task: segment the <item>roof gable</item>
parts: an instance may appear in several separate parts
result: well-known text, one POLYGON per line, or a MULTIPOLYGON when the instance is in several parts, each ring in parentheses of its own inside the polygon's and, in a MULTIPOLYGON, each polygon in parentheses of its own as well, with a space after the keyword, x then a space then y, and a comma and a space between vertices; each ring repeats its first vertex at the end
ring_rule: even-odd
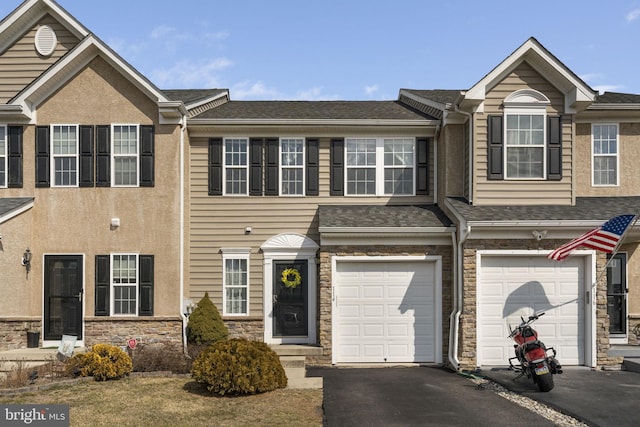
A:
POLYGON ((97 37, 91 33, 53 0, 27 0, 0 23, 0 46, 9 45, 46 14, 53 16, 66 28, 82 39, 70 52, 56 62, 4 106, 0 107, 0 116, 18 122, 33 122, 37 108, 41 103, 63 86, 98 55, 102 58, 152 100, 158 104, 161 123, 177 123, 186 112, 182 101, 172 101, 158 88, 97 37))
POLYGON ((592 103, 596 99, 597 92, 592 89, 545 48, 534 38, 530 38, 465 93, 460 105, 467 110, 483 111, 483 104, 486 94, 523 62, 527 63, 538 72, 563 94, 565 99, 565 113, 571 113, 582 110, 592 103))

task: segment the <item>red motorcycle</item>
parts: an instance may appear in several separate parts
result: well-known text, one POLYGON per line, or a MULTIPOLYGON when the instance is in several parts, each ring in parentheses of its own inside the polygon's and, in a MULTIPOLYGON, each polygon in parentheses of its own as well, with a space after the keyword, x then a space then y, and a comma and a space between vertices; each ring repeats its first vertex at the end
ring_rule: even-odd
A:
POLYGON ((518 378, 525 375, 535 383, 541 392, 548 392, 554 388, 553 374, 562 374, 562 367, 555 358, 556 352, 553 347, 547 348, 543 342, 538 339, 537 331, 533 329, 530 325, 545 313, 543 312, 528 317, 528 321, 521 317, 521 324, 510 330, 509 338, 512 338, 516 343, 514 346, 516 356, 509 359, 510 368, 519 373, 518 378), (513 364, 513 360, 517 360, 517 364, 513 364))

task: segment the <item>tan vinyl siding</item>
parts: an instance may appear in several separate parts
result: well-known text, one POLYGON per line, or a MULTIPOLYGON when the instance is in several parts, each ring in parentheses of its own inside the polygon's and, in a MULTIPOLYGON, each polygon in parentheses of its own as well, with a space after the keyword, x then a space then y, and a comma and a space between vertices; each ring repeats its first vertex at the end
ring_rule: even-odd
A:
POLYGON ((523 62, 501 82, 489 91, 486 96, 484 113, 474 114, 474 133, 476 137, 474 144, 474 176, 473 201, 474 205, 553 204, 560 205, 572 203, 572 116, 561 114, 564 110, 564 96, 527 63, 523 62), (516 90, 530 88, 539 91, 549 98, 551 103, 547 108, 548 115, 562 115, 562 176, 562 180, 558 181, 538 180, 534 181, 502 180, 487 180, 488 161, 487 156, 487 119, 490 114, 503 114, 503 100, 516 90))
MULTIPOLYGON (((189 160, 190 168, 189 257, 187 295, 196 302, 206 291, 222 313, 222 248, 246 248, 251 250, 250 265, 250 317, 263 316, 263 257, 259 247, 271 237, 283 233, 300 233, 319 243, 318 218, 317 212, 319 204, 424 204, 433 202, 433 177, 430 176, 430 195, 406 197, 359 197, 329 196, 330 176, 329 164, 330 156, 330 137, 321 137, 319 147, 319 181, 320 195, 316 197, 292 196, 208 196, 208 138, 199 138, 191 140, 189 160), (252 227, 252 233, 245 234, 246 226, 252 227)), ((430 174, 433 170, 433 144, 431 144, 430 161, 430 174)), ((315 135, 300 131, 295 134, 311 137, 315 135)))
POLYGON ((79 39, 72 34, 49 15, 46 15, 10 47, 0 54, 0 73, 2 77, 0 81, 0 103, 6 103, 15 96, 63 56, 78 43, 79 39), (57 38, 57 44, 55 50, 50 57, 41 57, 36 50, 34 44, 36 32, 41 25, 49 25, 55 31, 57 38))

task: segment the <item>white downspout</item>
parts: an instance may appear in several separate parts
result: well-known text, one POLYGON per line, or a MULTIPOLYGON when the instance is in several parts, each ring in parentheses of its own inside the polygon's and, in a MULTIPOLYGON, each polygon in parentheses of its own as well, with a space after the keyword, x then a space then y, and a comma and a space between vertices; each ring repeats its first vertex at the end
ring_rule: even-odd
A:
POLYGON ((453 253, 455 266, 453 270, 453 279, 454 283, 453 292, 453 299, 455 304, 455 308, 450 317, 449 352, 449 361, 454 369, 459 372, 460 364, 458 357, 458 345, 459 341, 458 336, 459 324, 459 320, 463 307, 463 272, 464 266, 463 245, 471 231, 471 227, 461 223, 459 227, 460 239, 456 242, 455 232, 452 232, 453 253))
POLYGON ((185 193, 184 189, 185 179, 185 171, 184 134, 186 130, 187 118, 186 114, 183 114, 180 124, 180 174, 179 182, 180 180, 180 211, 179 222, 180 226, 179 235, 180 244, 179 263, 179 286, 180 290, 179 301, 179 310, 182 321, 183 347, 185 355, 187 353, 187 341, 186 330, 188 319, 184 312, 183 306, 184 296, 184 261, 185 239, 185 233, 184 229, 185 223, 185 193))

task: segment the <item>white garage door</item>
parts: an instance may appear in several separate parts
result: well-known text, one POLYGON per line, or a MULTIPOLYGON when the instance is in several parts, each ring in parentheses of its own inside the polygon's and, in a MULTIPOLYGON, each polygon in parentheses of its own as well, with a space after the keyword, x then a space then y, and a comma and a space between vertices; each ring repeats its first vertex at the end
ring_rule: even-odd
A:
POLYGON ((583 365, 585 361, 585 278, 583 257, 571 257, 561 263, 552 261, 543 256, 504 256, 482 255, 480 273, 478 283, 478 322, 477 329, 478 365, 506 365, 508 359, 514 355, 513 342, 507 338, 509 333, 508 324, 519 324, 521 315, 526 318, 535 312, 544 311, 545 315, 535 322, 533 326, 538 331, 540 340, 556 349, 558 360, 564 365, 583 365))
POLYGON ((435 308, 437 287, 435 262, 408 262, 394 261, 384 262, 342 261, 336 263, 336 271, 334 277, 334 359, 336 363, 434 362, 436 358, 436 312, 435 308))

